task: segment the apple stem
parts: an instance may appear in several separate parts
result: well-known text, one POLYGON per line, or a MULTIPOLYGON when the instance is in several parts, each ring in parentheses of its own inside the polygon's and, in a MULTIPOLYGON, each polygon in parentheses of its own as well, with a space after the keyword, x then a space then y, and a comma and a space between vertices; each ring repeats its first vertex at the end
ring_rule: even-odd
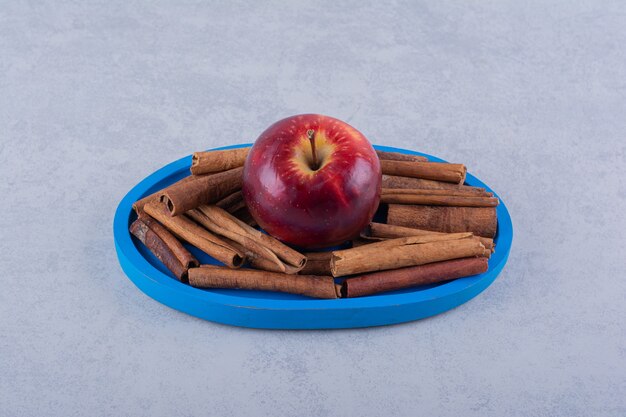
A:
POLYGON ((311 145, 313 164, 312 170, 316 170, 319 168, 316 151, 315 140, 315 132, 313 129, 309 129, 308 131, 307 129, 307 135, 311 145))

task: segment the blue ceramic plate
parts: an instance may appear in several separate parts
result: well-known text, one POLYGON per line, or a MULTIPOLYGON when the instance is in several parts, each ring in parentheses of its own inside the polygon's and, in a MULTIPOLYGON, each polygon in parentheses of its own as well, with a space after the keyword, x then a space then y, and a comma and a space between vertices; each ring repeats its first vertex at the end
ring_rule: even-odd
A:
MULTIPOLYGON (((188 175, 191 162, 191 155, 161 168, 135 186, 121 201, 116 212, 114 222, 114 237, 118 258, 123 270, 135 285, 150 297, 170 307, 203 319, 237 326, 273 329, 307 329, 350 328, 387 325, 415 320, 435 315, 459 306, 479 294, 495 280, 507 261, 511 246, 513 233, 510 216, 502 200, 497 208, 498 230, 495 240, 497 247, 489 262, 489 270, 485 273, 440 284, 419 287, 359 298, 328 300, 321 300, 283 293, 240 290, 213 290, 197 289, 180 282, 139 242, 129 232, 129 226, 136 217, 132 209, 133 202, 163 188, 188 175)), ((374 146, 380 150, 427 156, 432 161, 444 161, 438 158, 417 152, 382 146, 374 146)), ((217 263, 212 258, 190 246, 190 249, 202 263, 217 263)), ((468 173, 466 184, 485 188, 493 192, 487 185, 468 173)), ((219 149, 243 147, 251 144, 242 144, 219 149)))

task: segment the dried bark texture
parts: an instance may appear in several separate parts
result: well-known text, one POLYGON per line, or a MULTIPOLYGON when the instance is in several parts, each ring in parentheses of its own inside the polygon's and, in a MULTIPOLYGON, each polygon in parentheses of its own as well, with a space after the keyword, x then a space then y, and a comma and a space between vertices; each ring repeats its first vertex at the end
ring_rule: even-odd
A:
POLYGON ((387 193, 381 195, 380 203, 394 204, 417 205, 451 206, 456 207, 495 207, 499 204, 499 200, 493 197, 473 196, 459 196, 445 195, 423 194, 405 194, 387 193))
POLYGON ((200 264, 191 254, 176 238, 153 219, 146 215, 144 217, 133 222, 130 228, 130 232, 140 241, 182 282, 187 282, 187 272, 190 267, 196 267, 200 264))
POLYGON ((252 227, 256 226, 257 224, 256 220, 253 218, 248 209, 245 205, 244 207, 232 213, 235 217, 252 227))
POLYGON ((269 262, 256 262, 258 265, 264 265, 271 271, 295 274, 303 268, 306 262, 306 257, 276 239, 257 230, 215 205, 204 205, 187 213, 187 215, 213 233, 236 242, 254 255, 254 259, 262 258, 269 262))
POLYGON ((478 236, 494 238, 497 228, 497 220, 496 209, 492 207, 458 207, 404 205, 390 204, 388 209, 387 222, 388 224, 448 233, 465 232, 471 232, 478 236))
POLYGON ((233 213, 240 209, 245 207, 245 204, 241 190, 239 190, 216 202, 215 205, 229 212, 229 213, 233 213))
POLYGON ((453 196, 478 197, 492 197, 494 193, 488 192, 481 188, 476 189, 456 186, 455 188, 451 189, 411 189, 389 188, 382 188, 381 195, 388 194, 417 195, 430 195, 453 196))
POLYGON ((434 162, 398 161, 380 160, 382 173, 386 175, 392 175, 439 181, 461 184, 465 181, 466 169, 463 164, 457 164, 434 162))
POLYGON ((426 157, 417 155, 412 155, 395 152, 392 152, 376 150, 376 152, 380 160, 385 160, 406 161, 410 161, 425 162, 429 160, 426 157))
MULTIPOLYGON (((383 239, 391 239, 403 237, 428 235, 437 234, 444 234, 441 232, 435 232, 427 230, 387 224, 373 222, 362 232, 361 236, 366 239, 380 240, 383 239)), ((493 239, 484 237, 476 236, 486 248, 492 252, 495 250, 495 245, 493 239)))
POLYGON ((478 256, 482 256, 486 253, 484 246, 470 234, 461 234, 459 235, 419 236, 395 239, 374 243, 360 247, 338 251, 334 251, 331 261, 331 271, 333 276, 337 277, 367 272, 394 269, 459 258, 478 256))
POLYGON ((438 189, 459 190, 472 191, 482 195, 486 192, 484 188, 457 184, 446 182, 415 178, 392 175, 382 175, 382 188, 401 189, 438 189))
POLYGON ((186 216, 182 215, 171 217, 163 203, 153 201, 144 206, 145 212, 160 222, 166 228, 181 239, 188 242, 217 260, 232 268, 238 268, 243 264, 245 256, 242 252, 197 224, 186 216))
POLYGON ((194 176, 189 180, 182 182, 182 181, 166 188, 159 193, 161 201, 165 203, 169 213, 172 216, 177 216, 204 204, 212 204, 228 196, 242 187, 242 174, 243 168, 239 167, 231 170, 214 174, 209 174, 194 176))
POLYGON ((487 258, 474 257, 431 263, 423 265, 379 272, 346 279, 342 286, 342 295, 348 298, 364 296, 411 287, 441 282, 482 273, 488 271, 488 262, 487 258))
POLYGON ((305 254, 307 261, 305 267, 298 273, 305 275, 309 274, 312 275, 331 275, 330 264, 332 252, 310 252, 305 254))
MULTIPOLYGON (((161 193, 165 190, 160 190, 149 195, 135 202, 132 207, 140 218, 144 213, 142 208, 148 203, 154 201, 159 201, 161 193)), ((193 179, 192 175, 184 178, 169 186, 170 187, 175 186, 181 186, 181 185, 191 181, 193 179)))
POLYGON ((190 168, 192 175, 197 175, 220 172, 243 166, 250 149, 251 148, 238 148, 239 149, 209 151, 205 152, 195 152, 192 156, 192 164, 190 168))
POLYGON ((339 288, 335 285, 333 277, 327 276, 303 275, 288 275, 280 273, 248 269, 231 270, 227 268, 209 265, 203 265, 199 268, 193 268, 189 270, 189 282, 192 286, 202 288, 217 288, 240 289, 283 292, 307 296, 315 298, 332 299, 339 297, 339 288))

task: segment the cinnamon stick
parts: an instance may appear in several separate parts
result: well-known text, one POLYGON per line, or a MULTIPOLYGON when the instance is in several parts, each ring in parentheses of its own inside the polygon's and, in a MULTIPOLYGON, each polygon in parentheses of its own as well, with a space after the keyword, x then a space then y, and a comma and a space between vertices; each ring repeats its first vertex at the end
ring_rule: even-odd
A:
POLYGON ((465 236, 461 238, 443 235, 438 237, 430 236, 420 240, 419 236, 395 239, 374 243, 357 248, 334 251, 331 261, 331 271, 333 276, 337 277, 367 272, 392 269, 472 256, 483 256, 485 252, 484 246, 477 240, 471 238, 471 234, 464 234, 465 236))
POLYGON ((164 229, 155 221, 147 216, 134 221, 130 227, 130 232, 150 250, 174 275, 178 279, 183 282, 187 282, 187 275, 189 267, 197 267, 200 263, 182 246, 183 245, 164 229))
POLYGON ((399 176, 391 175, 382 175, 382 188, 399 189, 440 189, 457 190, 472 191, 481 195, 485 193, 485 189, 480 187, 476 187, 445 182, 399 176))
POLYGON ((424 162, 429 160, 424 156, 405 154, 396 152, 392 152, 376 150, 376 152, 380 160, 384 160, 407 161, 415 161, 424 162))
POLYGON ((275 262, 262 257, 258 253, 254 252, 248 247, 242 245, 225 237, 221 238, 230 245, 244 253, 246 261, 250 267, 266 271, 275 272, 282 272, 277 269, 275 262))
POLYGON ((389 239, 384 239, 377 241, 369 241, 368 249, 378 249, 386 247, 415 244, 419 244, 428 243, 436 241, 443 241, 473 238, 473 234, 469 232, 465 232, 461 233, 430 233, 419 235, 408 236, 399 238, 389 239))
MULTIPOLYGON (((488 248, 483 242, 483 238, 475 236, 471 233, 437 233, 433 232, 420 235, 412 235, 406 237, 415 237, 416 239, 405 240, 403 244, 426 243, 436 241, 444 241, 468 238, 480 242, 485 248, 484 252, 475 256, 480 256, 490 258, 492 253, 491 248, 488 248)), ((385 246, 398 246, 397 239, 373 238, 375 239, 358 239, 358 245, 353 243, 352 248, 360 247, 374 243, 379 243, 382 245, 377 245, 375 249, 379 250, 385 246)))
POLYGON ((342 286, 342 295, 347 298, 358 297, 423 285, 436 283, 474 275, 486 272, 488 268, 488 262, 486 258, 475 257, 473 258, 463 258, 398 269, 368 274, 353 278, 346 279, 342 286))
POLYGON ((218 222, 224 222, 231 221, 239 227, 242 233, 244 233, 252 239, 267 247, 275 253, 282 260, 295 267, 303 267, 306 261, 306 257, 300 253, 286 245, 275 238, 260 231, 250 226, 241 220, 214 206, 202 206, 198 209, 209 216, 213 216, 218 222))
POLYGON ((239 167, 224 172, 194 176, 189 180, 185 182, 179 182, 161 191, 160 196, 161 201, 165 203, 168 211, 171 216, 176 216, 193 209, 203 204, 210 204, 220 200, 231 194, 241 188, 242 184, 242 174, 243 168, 239 167))
POLYGON ((249 211, 247 207, 244 206, 244 207, 232 213, 235 217, 252 227, 256 226, 257 225, 256 221, 252 216, 249 211))
POLYGON ((456 207, 434 206, 414 206, 408 205, 390 204, 388 209, 387 220, 388 224, 448 233, 463 232, 471 232, 478 236, 494 238, 497 228, 497 220, 496 209, 492 207, 456 207))
POLYGON ((247 289, 248 290, 275 291, 302 295, 317 298, 334 299, 339 297, 339 288, 335 285, 333 277, 327 276, 303 275, 289 275, 272 272, 248 269, 243 268, 235 271, 227 268, 210 265, 203 265, 199 268, 193 268, 189 270, 189 284, 195 287, 205 288, 247 289))
POLYGON ((243 191, 239 190, 216 202, 215 205, 229 212, 229 213, 233 213, 239 210, 245 206, 245 202, 243 198, 242 192, 243 191))
MULTIPOLYGON (((226 209, 227 212, 232 213, 230 214, 236 213, 244 209, 247 211, 246 205, 244 200, 242 199, 236 203, 226 209)), ((245 222, 249 225, 251 223, 245 222)))
POLYGON ((371 243, 378 243, 374 247, 379 250, 384 247, 389 246, 397 246, 400 244, 407 244, 424 243, 436 241, 443 241, 469 238, 483 244, 484 251, 476 256, 480 256, 490 258, 492 253, 492 249, 486 247, 480 239, 483 239, 468 232, 464 233, 439 233, 431 232, 426 234, 407 236, 407 237, 392 239, 382 239, 377 241, 369 240, 370 248, 372 247, 371 243))
POLYGON ((372 243, 372 239, 366 239, 359 237, 351 240, 351 247, 354 248, 359 247, 370 244, 372 243))
POLYGON ((158 192, 149 195, 138 200, 132 205, 133 210, 136 212, 137 216, 141 218, 145 214, 143 210, 144 206, 148 203, 154 201, 158 201, 159 197, 158 192))
POLYGON ((191 267, 195 267, 199 265, 199 263, 195 257, 188 251, 178 239, 157 221, 149 215, 144 213, 144 215, 141 219, 170 249, 178 261, 187 269, 191 267))
POLYGON ((462 164, 457 164, 433 162, 398 161, 380 160, 382 174, 433 180, 448 182, 458 184, 463 184, 466 174, 466 167, 462 164))
POLYGON ((324 275, 326 276, 331 275, 330 264, 331 262, 332 252, 326 251, 328 252, 309 252, 305 254, 307 261, 303 269, 298 273, 305 275, 324 275))
POLYGON ((134 203, 132 206, 137 215, 141 216, 143 212, 143 207, 148 203, 154 201, 159 201, 161 195, 167 188, 175 186, 180 186, 193 180, 194 180, 194 176, 187 176, 165 188, 155 192, 147 196, 142 198, 134 203))
POLYGON ((250 149, 249 147, 226 150, 221 150, 201 152, 195 152, 192 156, 192 164, 190 168, 192 175, 196 175, 220 172, 243 166, 250 149))
POLYGON ((186 215, 199 224, 203 226, 211 232, 219 236, 230 245, 243 252, 248 262, 252 259, 263 258, 268 262, 263 264, 267 270, 286 273, 285 265, 278 259, 274 253, 245 236, 235 233, 229 225, 219 225, 203 213, 197 209, 188 211, 186 215), (234 246, 235 241, 238 245, 234 246))
POLYGON ((406 194, 386 193, 381 195, 380 202, 390 204, 428 205, 441 206, 470 207, 495 207, 499 204, 499 200, 493 197, 479 196, 460 196, 446 195, 424 194, 406 194))
MULTIPOLYGON (((413 236, 420 236, 436 234, 443 234, 445 233, 394 225, 373 222, 362 232, 361 236, 366 239, 372 239, 377 240, 386 239, 390 239, 413 236)), ((495 246, 493 239, 484 237, 476 236, 487 250, 494 252, 495 246)))
POLYGON ((244 263, 245 254, 230 245, 222 239, 216 236, 200 226, 184 215, 180 215, 175 217, 170 216, 164 204, 160 202, 154 201, 144 205, 145 212, 161 223, 166 228, 181 239, 188 242, 217 260, 232 268, 238 268, 244 263))
POLYGON ((455 185, 455 188, 449 189, 431 189, 417 188, 413 189, 409 188, 381 188, 381 194, 394 194, 417 195, 434 195, 449 196, 472 197, 477 197, 481 196, 486 197, 493 197, 493 193, 487 192, 484 188, 460 187, 455 185))
POLYGON ((217 206, 204 205, 195 210, 188 212, 189 216, 215 234, 225 237, 238 243, 255 254, 254 258, 263 258, 270 262, 263 265, 271 265, 269 270, 291 274, 296 273, 302 269, 306 262, 306 257, 276 239, 253 228, 217 206))

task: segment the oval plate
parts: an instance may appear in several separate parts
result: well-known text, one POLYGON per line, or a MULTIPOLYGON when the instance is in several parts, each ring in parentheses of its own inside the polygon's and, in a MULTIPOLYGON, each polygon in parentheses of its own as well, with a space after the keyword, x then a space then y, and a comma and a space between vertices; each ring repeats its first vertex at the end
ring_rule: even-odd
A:
MULTIPOLYGON (((133 202, 165 187, 188 175, 191 162, 191 155, 161 168, 135 186, 120 202, 114 218, 114 237, 118 259, 123 270, 135 285, 150 297, 172 308, 203 319, 236 326, 272 329, 316 329, 364 327, 394 324, 420 319, 442 313, 466 302, 480 293, 494 281, 504 266, 509 256, 513 233, 511 220, 507 209, 501 199, 497 208, 498 230, 495 238, 496 250, 489 261, 489 270, 485 273, 440 284, 418 287, 371 296, 349 299, 321 300, 283 293, 241 290, 197 289, 180 282, 139 242, 129 233, 129 226, 136 217, 132 207, 133 202)), ((375 149, 427 156, 431 161, 445 161, 423 153, 383 146, 375 146, 375 149)), ((465 184, 484 188, 493 192, 487 185, 468 173, 465 184)), ((188 246, 201 263, 217 263, 213 258, 188 246)), ((250 143, 219 148, 226 149, 251 146, 250 143)))

